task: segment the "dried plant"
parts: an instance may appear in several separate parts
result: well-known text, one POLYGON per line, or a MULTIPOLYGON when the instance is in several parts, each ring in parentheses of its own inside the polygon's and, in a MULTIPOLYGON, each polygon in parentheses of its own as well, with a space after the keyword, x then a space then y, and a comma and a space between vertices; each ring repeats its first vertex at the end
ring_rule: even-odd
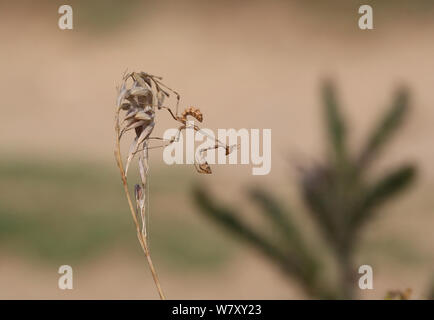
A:
POLYGON ((412 289, 408 288, 405 290, 390 290, 386 293, 385 300, 409 300, 411 299, 412 289))
MULTIPOLYGON (((117 106, 115 116, 115 125, 116 137, 115 156, 120 172, 122 181, 129 206, 136 228, 138 238, 146 257, 156 286, 161 299, 165 299, 158 277, 151 258, 148 240, 147 220, 149 216, 148 199, 148 186, 147 181, 149 168, 148 157, 148 149, 165 147, 172 143, 177 142, 182 130, 191 128, 206 135, 194 122, 187 121, 189 116, 200 122, 204 121, 203 116, 199 109, 192 107, 187 108, 178 116, 178 110, 180 95, 175 91, 162 83, 162 78, 142 72, 134 72, 124 75, 121 87, 118 89, 117 106), (168 140, 158 137, 150 137, 156 123, 156 110, 167 110, 172 118, 181 124, 175 136, 168 140), (135 206, 132 202, 127 181, 128 170, 132 161, 136 154, 138 154, 138 164, 140 175, 140 183, 135 185, 134 191, 135 195, 135 206), (121 139, 126 132, 134 129, 135 137, 130 147, 124 169, 120 148, 121 139), (170 94, 174 94, 176 98, 175 112, 164 104, 166 98, 170 98, 170 94), (154 146, 150 145, 151 140, 165 141, 163 145, 154 146), (125 112, 121 118, 121 110, 125 112)), ((211 168, 206 160, 206 152, 211 149, 224 148, 227 155, 234 149, 215 139, 214 146, 200 149, 195 155, 195 167, 199 173, 212 174, 211 168)))

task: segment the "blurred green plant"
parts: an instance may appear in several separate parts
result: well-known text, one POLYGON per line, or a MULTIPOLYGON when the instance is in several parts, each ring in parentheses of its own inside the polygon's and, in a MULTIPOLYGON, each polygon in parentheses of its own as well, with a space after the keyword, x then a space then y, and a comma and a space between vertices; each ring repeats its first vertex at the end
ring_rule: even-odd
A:
POLYGON ((304 203, 326 242, 329 251, 334 253, 329 257, 337 267, 337 283, 331 283, 324 275, 325 258, 309 245, 308 240, 304 238, 304 229, 295 222, 292 211, 286 208, 269 192, 260 188, 254 188, 249 191, 250 199, 261 207, 261 212, 275 230, 274 235, 269 235, 248 225, 235 210, 222 207, 201 186, 196 186, 194 190, 195 201, 205 215, 260 251, 283 270, 284 274, 299 281, 306 293, 315 298, 351 299, 355 296, 356 274, 354 256, 360 233, 368 222, 374 219, 379 207, 405 189, 414 180, 416 169, 412 164, 404 164, 397 168, 389 170, 377 178, 368 179, 368 170, 392 136, 400 127, 408 112, 408 91, 403 88, 398 91, 391 105, 370 134, 364 147, 355 156, 349 153, 347 142, 347 125, 341 114, 334 88, 330 82, 326 82, 322 91, 322 97, 324 104, 324 117, 327 134, 327 155, 323 162, 309 166, 299 167, 298 187, 304 203), (284 241, 275 241, 276 233, 284 241))
POLYGON ((77 16, 77 25, 79 26, 83 25, 83 30, 100 34, 103 33, 109 34, 115 30, 129 23, 135 19, 139 11, 141 16, 141 17, 149 15, 149 2, 145 1, 131 0, 127 1, 109 0, 95 0, 91 1, 81 0, 76 1, 78 15, 77 16))
MULTIPOLYGON (((116 250, 121 250, 129 257, 142 257, 136 251, 138 244, 135 235, 130 233, 134 228, 128 215, 122 214, 125 200, 120 192, 120 186, 111 183, 118 178, 113 168, 96 163, 74 161, 38 159, 34 156, 30 157, 3 155, 0 161, 0 260, 10 255, 23 256, 28 259, 39 260, 47 264, 72 263, 83 263, 116 250)), ((167 197, 174 198, 183 197, 185 181, 189 181, 188 171, 166 169, 161 171, 157 169, 153 175, 151 194, 155 200, 152 208, 152 226, 150 230, 153 247, 166 267, 177 271, 188 272, 206 271, 218 267, 229 259, 232 253, 222 249, 227 243, 226 239, 213 236, 198 223, 179 210, 189 210, 176 206, 181 217, 171 214, 171 207, 161 205, 167 202, 167 197)))

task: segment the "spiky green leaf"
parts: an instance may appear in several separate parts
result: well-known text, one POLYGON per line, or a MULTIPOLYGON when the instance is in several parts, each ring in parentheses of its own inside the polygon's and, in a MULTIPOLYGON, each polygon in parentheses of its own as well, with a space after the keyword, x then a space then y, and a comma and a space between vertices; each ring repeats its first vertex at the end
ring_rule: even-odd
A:
POLYGON ((305 273, 309 273, 313 278, 318 270, 320 260, 314 257, 314 253, 309 250, 307 245, 299 232, 303 231, 293 220, 289 211, 284 208, 273 196, 264 190, 256 188, 249 190, 249 194, 252 200, 258 203, 262 208, 261 212, 271 223, 286 241, 288 248, 287 250, 293 252, 299 257, 302 262, 305 273))
POLYGON ((258 249, 264 254, 276 262, 277 262, 287 271, 294 274, 299 275, 303 273, 300 263, 296 258, 285 254, 278 247, 259 232, 255 230, 240 219, 238 214, 231 210, 222 207, 215 204, 210 197, 204 190, 205 189, 196 186, 193 191, 195 202, 203 210, 199 211, 219 224, 233 234, 258 249))
POLYGON ((338 165, 344 165, 347 159, 346 140, 346 127, 345 122, 341 114, 339 109, 339 105, 336 96, 335 89, 330 81, 326 81, 323 87, 323 97, 325 112, 325 117, 327 133, 329 138, 329 144, 331 148, 331 154, 334 158, 338 165))
POLYGON ((380 179, 369 188, 365 193, 362 199, 358 210, 356 210, 352 218, 352 224, 354 228, 370 219, 375 209, 394 196, 406 188, 415 179, 416 170, 414 166, 410 165, 406 165, 389 173, 380 179))
POLYGON ((409 109, 408 104, 409 99, 407 89, 400 89, 397 93, 391 106, 384 115, 375 127, 367 142, 366 147, 362 150, 359 160, 360 166, 364 166, 376 156, 401 125, 407 114, 409 109))

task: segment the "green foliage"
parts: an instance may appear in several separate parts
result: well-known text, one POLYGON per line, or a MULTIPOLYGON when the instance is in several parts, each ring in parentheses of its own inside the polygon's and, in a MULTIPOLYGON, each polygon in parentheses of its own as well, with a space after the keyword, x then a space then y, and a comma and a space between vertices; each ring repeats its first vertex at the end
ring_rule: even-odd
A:
MULTIPOLYGON (((202 209, 202 212, 211 219, 222 226, 231 233, 238 238, 253 246, 272 261, 278 265, 285 274, 294 275, 299 279, 309 293, 315 296, 330 298, 335 297, 333 293, 325 291, 323 284, 318 282, 318 265, 314 258, 307 255, 307 252, 302 250, 303 243, 297 234, 295 225, 292 233, 285 232, 284 235, 290 245, 286 247, 279 246, 277 242, 249 225, 242 220, 235 211, 216 205, 203 188, 194 187, 194 196, 197 203, 202 209)), ((287 221, 283 223, 287 226, 291 225, 284 213, 276 206, 276 212, 269 214, 269 211, 264 211, 274 225, 277 221, 287 221)), ((262 203, 273 207, 275 203, 268 202, 267 194, 260 190, 255 190, 253 194, 261 194, 258 198, 262 203)))
POLYGON ((331 147, 331 156, 334 157, 338 164, 339 165, 345 165, 346 157, 347 157, 346 150, 346 128, 344 120, 341 114, 340 115, 337 99, 331 83, 330 82, 326 82, 323 88, 323 97, 325 109, 324 108, 327 131, 329 136, 329 140, 331 147))
POLYGON ((217 206, 203 188, 195 187, 194 197, 202 213, 260 251, 272 261, 280 266, 287 276, 297 279, 308 294, 316 298, 350 298, 354 296, 355 277, 354 254, 359 240, 358 236, 366 223, 373 219, 380 206, 407 188, 415 178, 416 170, 413 165, 404 165, 375 178, 368 178, 367 168, 402 124, 408 111, 408 92, 404 89, 399 90, 391 106, 380 120, 368 137, 366 145, 358 154, 352 156, 347 147, 347 125, 341 112, 334 88, 331 82, 326 82, 323 87, 322 96, 324 104, 324 115, 328 150, 326 158, 322 162, 309 166, 301 166, 299 171, 298 188, 308 212, 316 223, 319 230, 324 237, 336 264, 339 277, 336 284, 327 283, 320 271, 325 262, 323 256, 319 256, 304 237, 303 227, 296 224, 290 211, 281 204, 267 191, 260 189, 251 189, 249 195, 253 202, 258 204, 264 217, 274 228, 276 234, 270 235, 262 234, 240 219, 235 211, 217 206), (285 241, 276 241, 277 235, 285 241))
POLYGON ((402 124, 408 111, 408 92, 403 88, 398 91, 395 99, 390 108, 376 126, 368 140, 366 146, 363 150, 360 157, 359 165, 363 166, 378 154, 381 149, 392 135, 402 124))
POLYGON ((352 215, 352 224, 354 229, 357 229, 359 225, 368 220, 376 207, 381 205, 385 201, 404 189, 414 178, 415 174, 415 168, 410 165, 403 165, 402 167, 387 174, 371 185, 361 197, 360 201, 360 205, 357 210, 356 209, 352 215))

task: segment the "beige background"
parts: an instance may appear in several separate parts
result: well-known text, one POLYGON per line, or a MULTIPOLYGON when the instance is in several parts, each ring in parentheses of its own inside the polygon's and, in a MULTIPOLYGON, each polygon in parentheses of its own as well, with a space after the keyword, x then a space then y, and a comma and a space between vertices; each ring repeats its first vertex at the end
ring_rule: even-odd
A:
MULTIPOLYGON (((288 196, 297 208, 302 207, 295 188, 294 172, 285 159, 288 153, 307 160, 318 159, 324 154, 319 90, 322 78, 331 77, 336 82, 346 118, 351 122, 351 145, 356 148, 377 118, 388 104, 397 85, 406 84, 412 92, 412 111, 409 120, 380 160, 377 169, 409 161, 415 162, 420 170, 417 185, 405 196, 383 208, 382 214, 364 235, 366 241, 389 235, 405 242, 423 258, 417 263, 397 262, 378 253, 373 261, 375 276, 375 290, 361 295, 368 298, 382 298, 388 289, 413 288, 415 297, 422 296, 433 273, 434 245, 432 230, 434 219, 431 193, 434 180, 433 126, 434 22, 431 9, 415 11, 404 6, 374 8, 374 31, 362 31, 357 28, 357 5, 323 7, 303 5, 301 1, 252 1, 207 3, 190 1, 127 4, 129 8, 119 9, 120 4, 97 2, 90 10, 83 2, 71 1, 74 11, 74 31, 60 31, 57 26, 59 2, 1 4, 0 13, 1 109, 0 143, 3 154, 10 158, 40 159, 63 163, 92 163, 105 166, 116 175, 113 156, 113 129, 115 90, 125 69, 140 70, 163 76, 167 83, 182 94, 181 106, 199 106, 204 114, 204 125, 209 128, 272 128, 272 171, 267 177, 251 176, 251 166, 216 166, 212 177, 197 176, 193 168, 182 168, 188 178, 203 182, 222 199, 236 206, 249 208, 240 193, 249 182, 266 186, 282 197, 288 196)), ((115 246, 75 267, 75 290, 62 292, 56 288, 58 263, 42 262, 17 253, 7 245, 0 248, 0 298, 157 298, 144 260, 138 252, 126 253, 122 247, 115 246)), ((288 299, 305 297, 297 285, 284 279, 277 270, 254 251, 233 241, 227 241, 236 248, 229 260, 216 269, 197 271, 180 270, 156 258, 163 286, 169 298, 266 298, 288 299)), ((191 203, 188 186, 169 204, 163 187, 151 204, 157 212, 162 206, 179 218, 178 208, 183 207, 188 219, 200 219, 191 203)), ((158 180, 162 171, 168 185, 181 182, 170 176, 178 169, 162 164, 161 151, 152 152, 153 179, 158 180)), ((164 112, 158 115, 156 134, 176 125, 164 112)), ((126 202, 122 214, 129 219, 126 202)), ((211 230, 226 238, 216 227, 211 230)), ((112 182, 116 186, 121 182, 114 178, 112 182)))

